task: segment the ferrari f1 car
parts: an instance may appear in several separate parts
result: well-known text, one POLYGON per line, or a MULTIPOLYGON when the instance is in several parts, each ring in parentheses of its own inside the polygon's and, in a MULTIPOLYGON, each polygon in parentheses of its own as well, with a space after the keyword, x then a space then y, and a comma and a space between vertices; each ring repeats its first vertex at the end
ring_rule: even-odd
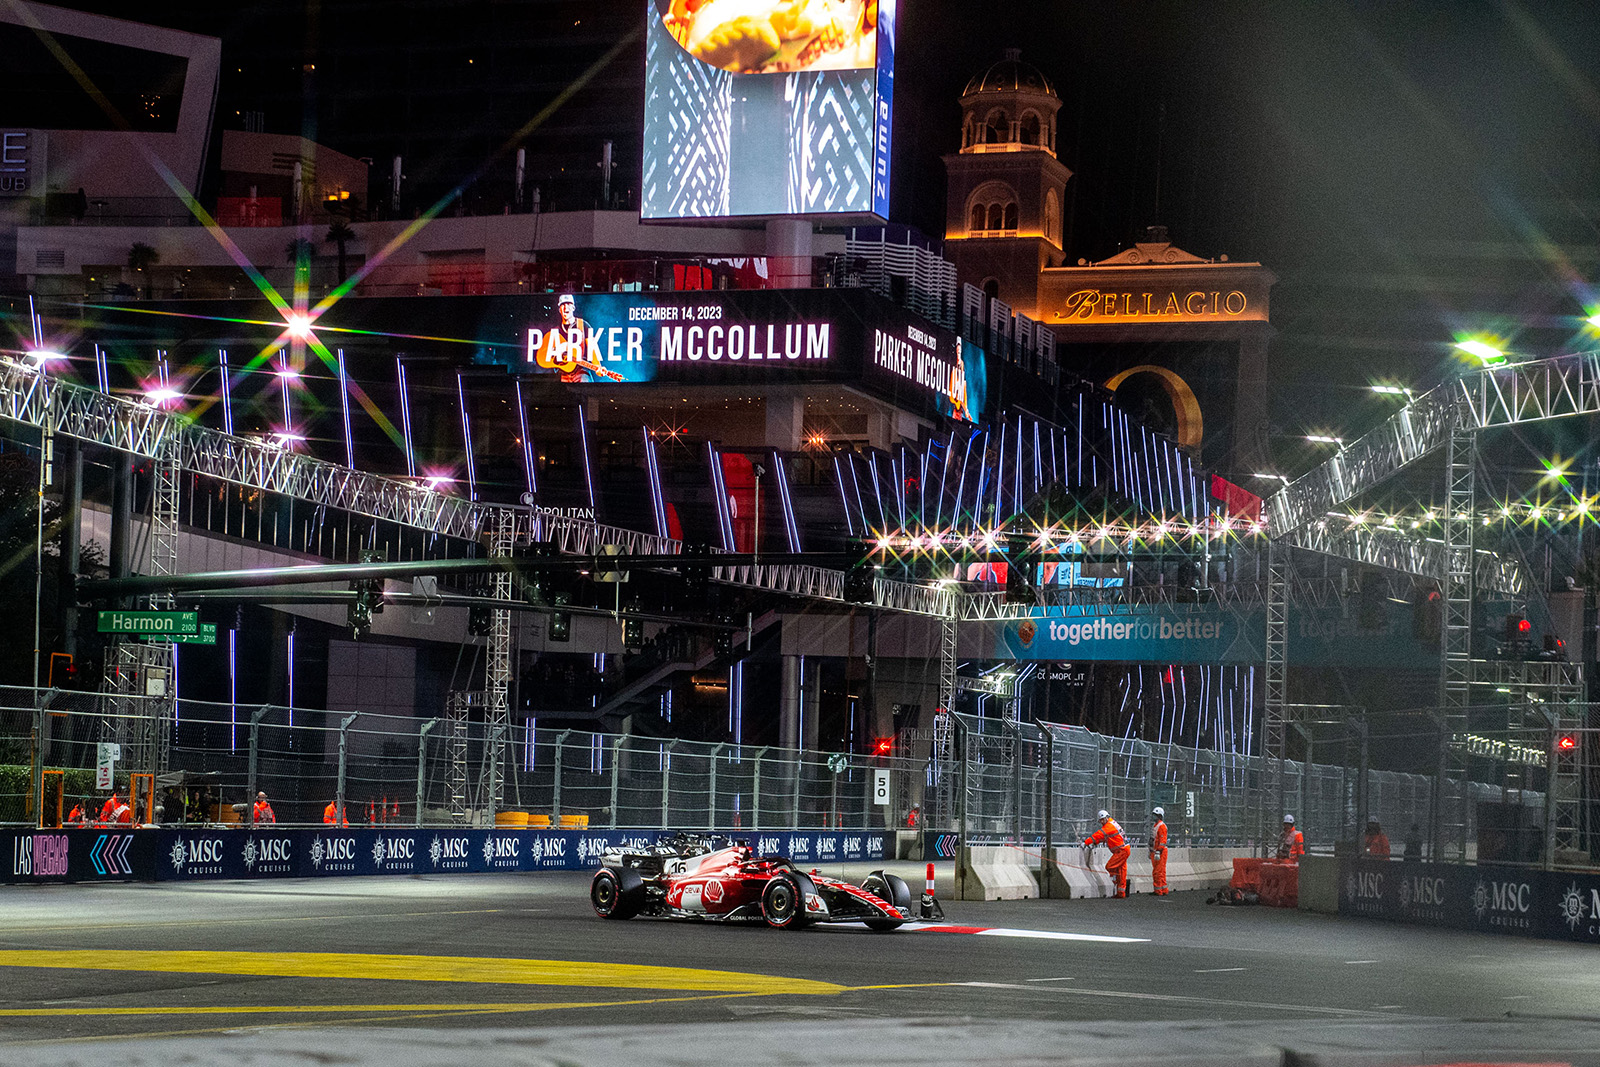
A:
POLYGON ((596 913, 605 919, 627 919, 640 916, 726 922, 764 923, 773 928, 794 929, 821 922, 861 922, 874 931, 892 931, 912 919, 910 889, 901 877, 875 870, 858 885, 800 870, 785 857, 755 855, 749 845, 715 837, 681 834, 644 850, 607 853, 591 882, 590 899, 596 913))

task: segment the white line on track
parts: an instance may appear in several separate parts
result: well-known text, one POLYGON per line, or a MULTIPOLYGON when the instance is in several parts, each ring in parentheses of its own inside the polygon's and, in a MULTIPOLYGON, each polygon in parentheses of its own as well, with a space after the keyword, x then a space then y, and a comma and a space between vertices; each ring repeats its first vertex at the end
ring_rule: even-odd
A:
POLYGON ((1052 977, 1050 978, 1038 978, 1026 979, 1027 982, 1039 983, 1046 982, 1075 981, 1076 979, 1072 977, 1052 977))
POLYGON ((1145 938, 1089 934, 1055 931, 1046 931, 1006 928, 979 928, 935 925, 911 928, 919 932, 938 933, 956 933, 986 936, 1124 944, 1147 943, 1152 939, 1145 938))
POLYGON ((1367 960, 1353 960, 1345 961, 1346 965, 1376 964, 1382 961, 1369 959, 1367 960))
POLYGON ((1214 973, 1237 972, 1246 970, 1246 968, 1240 967, 1229 967, 1225 968, 1197 969, 1193 973, 1214 973))
MULTIPOLYGON (((1068 996, 1082 996, 1124 999, 1259 1010, 1285 1011, 1356 1018, 1373 1018, 1381 1014, 1372 1010, 1349 1009, 1326 1006, 1245 1001, 1178 995, 1091 989, 1080 987, 1060 987, 1061 993, 1068 996)), ((1027 985, 981 982, 948 983, 955 987, 965 987, 1007 989, 1028 989, 1027 985)), ((1392 1015, 1383 1014, 1387 1018, 1396 1018, 1392 1015)))

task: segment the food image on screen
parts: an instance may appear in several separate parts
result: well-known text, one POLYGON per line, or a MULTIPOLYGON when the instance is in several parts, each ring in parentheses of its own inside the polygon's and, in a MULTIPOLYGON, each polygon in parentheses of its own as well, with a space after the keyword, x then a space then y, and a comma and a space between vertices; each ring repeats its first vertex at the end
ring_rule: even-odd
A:
POLYGON ((657 0, 663 24, 683 50, 706 64, 736 74, 764 74, 872 68, 876 61, 877 0, 657 0))

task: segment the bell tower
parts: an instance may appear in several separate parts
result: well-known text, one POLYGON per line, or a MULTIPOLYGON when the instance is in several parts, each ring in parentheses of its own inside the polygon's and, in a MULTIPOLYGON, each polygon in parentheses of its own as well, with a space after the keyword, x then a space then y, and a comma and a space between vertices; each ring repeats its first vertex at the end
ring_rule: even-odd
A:
POLYGON ((1063 264, 1062 234, 1065 185, 1073 173, 1056 157, 1056 118, 1062 102, 1046 75, 1021 59, 1019 49, 1007 49, 1004 58, 970 80, 961 96, 962 132, 960 152, 944 157, 948 180, 945 256, 955 264, 959 276, 1008 304, 1015 311, 1037 318, 1039 271, 1063 264))

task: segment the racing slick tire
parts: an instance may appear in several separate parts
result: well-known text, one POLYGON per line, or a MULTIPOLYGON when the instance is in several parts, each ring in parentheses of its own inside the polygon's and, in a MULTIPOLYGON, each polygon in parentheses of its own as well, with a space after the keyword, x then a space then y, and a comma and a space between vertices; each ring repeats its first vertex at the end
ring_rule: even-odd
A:
MULTIPOLYGON (((761 899, 761 910, 763 918, 770 927, 777 929, 798 929, 806 925, 805 904, 805 890, 800 883, 800 876, 786 874, 773 877, 764 888, 761 899)), ((810 879, 804 879, 809 886, 810 879)))
POLYGON ((616 868, 602 867, 595 875, 591 883, 590 898, 595 911, 601 918, 623 920, 631 918, 638 914, 643 907, 645 892, 642 878, 637 871, 626 868, 616 868))
MULTIPOLYGON (((911 914, 911 892, 906 882, 896 875, 880 870, 871 873, 860 885, 863 889, 874 894, 907 915, 911 914)), ((871 930, 878 932, 892 931, 903 925, 903 921, 888 919, 865 920, 865 925, 871 930)))

